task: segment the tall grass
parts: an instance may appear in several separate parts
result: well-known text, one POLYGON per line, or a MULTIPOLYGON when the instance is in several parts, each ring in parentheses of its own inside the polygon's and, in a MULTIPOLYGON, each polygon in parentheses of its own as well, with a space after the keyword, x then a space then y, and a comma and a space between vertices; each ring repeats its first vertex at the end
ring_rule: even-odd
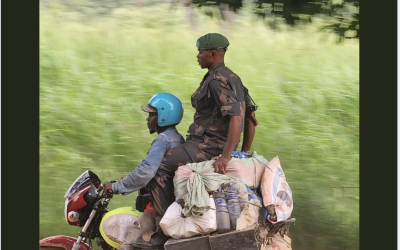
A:
MULTIPOLYGON (((190 26, 182 9, 169 10, 166 5, 136 8, 121 8, 102 16, 65 11, 61 5, 55 5, 50 8, 42 8, 40 15, 40 239, 55 234, 77 235, 79 229, 67 225, 63 216, 64 193, 75 178, 86 169, 94 171, 103 182, 123 176, 132 171, 146 154, 154 135, 148 134, 145 124, 146 114, 139 109, 154 93, 162 91, 174 93, 183 101, 185 109, 183 120, 178 129, 184 136, 195 112, 190 104, 190 96, 197 87, 206 71, 199 68, 195 57, 197 53, 195 43, 198 37, 210 32, 221 32, 229 38, 231 44, 226 55, 226 65, 239 75, 259 107, 257 114, 260 123, 252 149, 270 160, 278 154, 294 196, 294 210, 292 215, 298 220, 290 229, 294 247, 306 247, 318 249, 358 249, 359 177, 359 46, 355 40, 336 45, 334 36, 315 32, 319 24, 293 29, 282 27, 280 32, 271 31, 244 11, 238 15, 230 29, 221 30, 217 22, 200 15, 196 30, 190 26)), ((115 196, 109 208, 132 205, 136 195, 115 196)))

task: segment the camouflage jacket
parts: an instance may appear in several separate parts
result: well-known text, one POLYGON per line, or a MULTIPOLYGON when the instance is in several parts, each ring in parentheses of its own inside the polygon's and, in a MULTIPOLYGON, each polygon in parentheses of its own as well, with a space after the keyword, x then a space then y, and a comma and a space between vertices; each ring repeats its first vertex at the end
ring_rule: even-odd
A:
MULTIPOLYGON (((250 101, 247 90, 243 85, 240 78, 222 63, 210 69, 204 77, 200 85, 191 97, 192 106, 196 109, 194 116, 194 121, 190 126, 188 132, 189 134, 187 140, 200 137, 204 140, 203 147, 215 147, 222 150, 226 143, 229 126, 229 116, 240 116, 244 119, 246 106, 250 101)), ((242 122, 241 130, 244 128, 242 122)))

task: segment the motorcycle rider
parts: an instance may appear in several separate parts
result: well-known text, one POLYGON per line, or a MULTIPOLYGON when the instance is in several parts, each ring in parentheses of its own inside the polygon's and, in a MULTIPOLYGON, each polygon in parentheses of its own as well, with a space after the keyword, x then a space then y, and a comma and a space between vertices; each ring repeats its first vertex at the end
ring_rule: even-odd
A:
MULTIPOLYGON (((126 195, 135 191, 140 190, 140 192, 144 191, 144 187, 148 184, 155 175, 167 151, 185 142, 183 137, 177 130, 175 126, 181 122, 184 110, 181 101, 175 96, 169 93, 158 93, 153 96, 146 105, 141 106, 142 110, 149 113, 147 120, 147 124, 150 134, 157 132, 158 136, 153 141, 145 159, 128 175, 124 178, 112 183, 108 182, 104 183, 104 189, 109 193, 126 195)), ((142 216, 139 220, 143 220, 141 231, 148 231, 143 233, 150 233, 154 230, 155 224, 154 218, 150 215, 152 209, 148 202, 143 201, 142 207, 148 205, 142 216)), ((123 244, 121 244, 121 250, 128 249, 135 249, 131 245, 138 237, 143 236, 132 233, 127 235, 123 244)), ((138 198, 143 198, 140 194, 138 198)))
POLYGON ((225 66, 224 59, 229 43, 226 37, 217 33, 209 33, 199 38, 196 44, 198 52, 197 58, 201 68, 208 70, 197 89, 191 97, 192 106, 195 110, 193 121, 189 128, 186 142, 167 152, 155 176, 149 183, 147 187, 152 193, 154 212, 157 227, 157 231, 148 242, 141 240, 135 243, 135 247, 153 249, 162 247, 167 240, 159 226, 159 222, 169 206, 176 200, 173 191, 173 179, 175 172, 180 165, 208 160, 213 157, 221 155, 214 163, 215 172, 224 174, 233 151, 237 148, 243 128, 244 132, 242 151, 249 152, 255 132, 255 127, 258 123, 254 114, 257 108, 250 96, 247 89, 243 84, 239 76, 225 66))

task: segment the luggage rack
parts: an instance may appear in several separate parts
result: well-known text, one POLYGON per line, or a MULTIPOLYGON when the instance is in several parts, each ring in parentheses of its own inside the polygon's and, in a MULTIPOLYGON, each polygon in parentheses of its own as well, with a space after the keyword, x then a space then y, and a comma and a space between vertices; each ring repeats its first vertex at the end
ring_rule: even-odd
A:
POLYGON ((206 250, 229 249, 236 249, 257 250, 254 239, 254 229, 239 231, 232 231, 227 233, 214 235, 201 236, 193 237, 185 239, 170 239, 165 243, 164 248, 166 250, 180 250, 184 249, 197 250, 206 250))
MULTIPOLYGON (((197 236, 185 239, 170 239, 165 243, 164 248, 166 250, 179 250, 183 249, 198 250, 211 250, 232 249, 257 250, 259 249, 255 238, 255 229, 248 229, 250 230, 236 231, 232 231, 227 233, 221 234, 215 234, 203 236, 197 236)), ((289 218, 289 219, 281 221, 273 225, 271 231, 263 230, 261 232, 261 238, 264 238, 280 232, 288 234, 288 228, 291 223, 295 222, 295 218, 289 218)), ((265 229, 265 226, 261 225, 259 226, 265 229)))

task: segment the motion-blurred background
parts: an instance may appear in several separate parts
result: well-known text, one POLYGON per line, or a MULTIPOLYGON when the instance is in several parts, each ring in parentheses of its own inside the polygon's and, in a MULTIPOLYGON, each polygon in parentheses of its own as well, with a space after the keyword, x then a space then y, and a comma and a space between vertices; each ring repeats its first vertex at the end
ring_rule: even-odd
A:
MULTIPOLYGON (((68 226, 64 218, 64 194, 73 181, 85 170, 89 169, 96 173, 103 182, 118 178, 131 172, 145 156, 155 135, 149 135, 146 125, 146 114, 139 109, 154 94, 162 91, 176 94, 184 103, 185 115, 178 129, 184 136, 195 112, 190 103, 190 95, 194 92, 205 73, 197 64, 196 40, 205 33, 218 32, 226 36, 231 44, 225 58, 227 66, 240 76, 259 108, 256 113, 259 123, 252 149, 269 160, 278 154, 290 186, 293 192, 294 208, 292 215, 297 221, 290 229, 293 250, 316 249, 359 249, 359 52, 358 1, 327 0, 321 1, 286 0, 241 1, 229 0, 212 1, 136 0, 40 0, 40 226, 39 239, 58 234, 76 236, 80 228, 68 226)), ((111 209, 134 204, 136 193, 128 196, 115 196, 110 205, 111 209)))

